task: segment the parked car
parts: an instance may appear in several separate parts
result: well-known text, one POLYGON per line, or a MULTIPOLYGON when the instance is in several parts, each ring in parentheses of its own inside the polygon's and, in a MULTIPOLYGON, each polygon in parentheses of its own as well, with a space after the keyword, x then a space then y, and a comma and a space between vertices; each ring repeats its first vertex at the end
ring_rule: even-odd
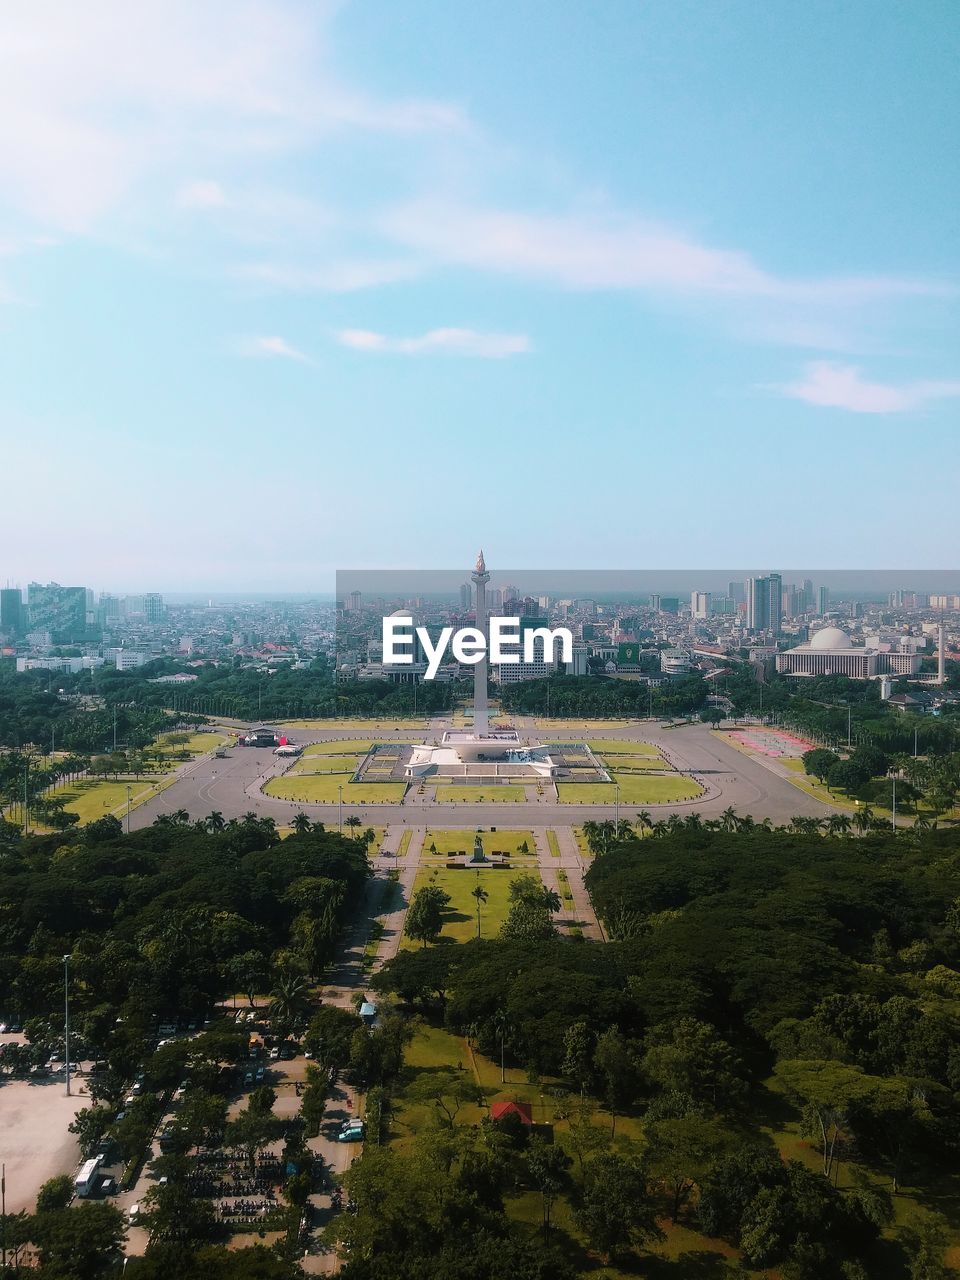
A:
POLYGON ((263 1066, 259 1066, 256 1071, 255 1076, 256 1082, 259 1083, 263 1081, 265 1072, 263 1066))
POLYGON ((280 1058, 280 1051, 278 1047, 275 1047, 270 1050, 269 1058, 274 1061, 280 1058))
POLYGON ((251 1085, 254 1079, 253 1072, 251 1071, 247 1071, 244 1076, 244 1085, 251 1085))

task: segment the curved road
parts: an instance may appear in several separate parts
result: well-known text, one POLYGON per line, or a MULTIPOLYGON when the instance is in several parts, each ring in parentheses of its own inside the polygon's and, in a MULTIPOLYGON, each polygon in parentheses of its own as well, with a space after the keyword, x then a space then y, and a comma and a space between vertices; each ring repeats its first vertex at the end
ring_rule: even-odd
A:
MULTIPOLYGON (((824 818, 834 811, 789 782, 781 765, 742 753, 715 731, 695 723, 670 730, 653 722, 585 731, 589 739, 646 741, 658 745, 677 770, 692 775, 706 790, 697 800, 641 805, 621 803, 620 813, 627 820, 643 807, 654 818, 696 810, 706 817, 716 817, 729 807, 758 820, 767 817, 779 825, 796 815, 824 818)), ((194 820, 217 810, 229 819, 253 812, 287 825, 299 810, 331 827, 338 821, 338 804, 299 803, 263 795, 262 784, 289 766, 266 749, 236 747, 226 758, 204 757, 185 770, 177 780, 131 813, 131 828, 149 826, 158 815, 184 809, 194 820)), ((613 804, 560 804, 551 799, 513 803, 426 804, 410 790, 404 804, 343 804, 343 815, 357 815, 364 825, 431 826, 435 828, 566 826, 613 817, 613 804)), ((288 729, 290 738, 301 743, 372 738, 409 740, 410 735, 339 728, 302 730, 288 729)), ((519 721, 520 736, 535 736, 532 721, 519 721)), ((442 727, 438 722, 423 737, 434 738, 442 727)), ((553 729, 541 736, 559 738, 553 729)))

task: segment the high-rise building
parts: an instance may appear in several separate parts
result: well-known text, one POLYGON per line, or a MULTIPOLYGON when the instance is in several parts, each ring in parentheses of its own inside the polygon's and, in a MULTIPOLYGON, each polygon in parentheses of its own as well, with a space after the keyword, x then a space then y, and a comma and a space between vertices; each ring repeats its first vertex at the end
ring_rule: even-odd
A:
POLYGON ((802 591, 802 612, 809 612, 813 609, 815 601, 814 585, 811 579, 808 578, 803 580, 802 591))
POLYGON ((56 583, 47 584, 29 583, 28 588, 28 608, 31 632, 47 633, 54 645, 82 643, 88 638, 87 611, 87 589, 83 587, 66 587, 56 583))
POLYGON ((162 595, 155 593, 148 593, 143 596, 144 604, 144 614, 147 624, 158 624, 163 621, 165 613, 165 607, 162 595))
POLYGON ((0 633, 11 639, 21 636, 25 629, 25 621, 22 595, 19 588, 5 588, 0 590, 0 633))
POLYGON ((816 611, 818 615, 822 617, 828 612, 829 606, 829 587, 820 585, 817 590, 817 596, 816 611))
POLYGON ((706 619, 711 614, 711 594, 707 592, 699 591, 694 590, 691 594, 691 614, 694 619, 701 620, 706 619))
POLYGON ((728 584, 727 596, 733 600, 735 604, 740 604, 744 603, 746 598, 745 591, 745 583, 741 581, 730 581, 728 584))
POLYGON ((471 584, 466 582, 460 585, 459 593, 461 614, 470 612, 472 601, 472 591, 471 584))
POLYGON ((651 606, 655 611, 663 613, 677 614, 679 610, 679 598, 662 596, 658 594, 651 595, 651 606))
POLYGON ((782 580, 779 574, 772 574, 748 579, 746 584, 747 592, 747 627, 751 631, 780 633, 782 617, 782 580))
POLYGON ((350 592, 348 596, 347 607, 350 612, 357 612, 361 609, 362 595, 360 591, 355 590, 350 592))

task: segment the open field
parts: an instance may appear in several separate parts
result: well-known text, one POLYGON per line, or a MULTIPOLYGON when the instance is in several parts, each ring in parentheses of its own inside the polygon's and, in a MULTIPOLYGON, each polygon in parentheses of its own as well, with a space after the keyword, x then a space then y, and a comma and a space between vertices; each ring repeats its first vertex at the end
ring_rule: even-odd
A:
POLYGON ((5 1080, 0 1090, 0 1147, 6 1167, 6 1212, 13 1215, 24 1209, 32 1212, 37 1193, 44 1182, 60 1174, 72 1173, 79 1160, 79 1148, 76 1136, 68 1132, 68 1126, 82 1107, 91 1105, 89 1096, 76 1090, 71 1097, 66 1097, 62 1080, 37 1083, 32 1080, 5 1080))
POLYGON ((537 729, 552 730, 569 730, 572 734, 579 730, 620 728, 632 724, 639 724, 640 720, 625 718, 597 719, 550 719, 537 717, 534 722, 537 729))
POLYGON ((616 739, 588 739, 585 744, 596 753, 620 756, 646 757, 656 761, 664 760, 658 747, 651 743, 616 739))
POLYGON ((339 774, 302 774, 272 778, 263 788, 265 794, 284 800, 308 803, 336 803, 338 799, 338 784, 342 789, 343 804, 379 803, 400 804, 407 786, 403 783, 379 784, 349 783, 352 771, 339 774))
POLYGON ((192 733, 186 742, 181 744, 169 741, 175 734, 162 734, 157 741, 156 746, 162 748, 167 758, 179 759, 184 753, 192 757, 204 754, 232 741, 232 737, 222 732, 192 733))
POLYGON ((486 787, 478 786, 449 785, 436 787, 436 798, 439 803, 501 803, 520 802, 525 799, 525 792, 523 787, 508 785, 497 785, 486 787))
POLYGON ((359 755, 334 755, 330 754, 310 757, 303 756, 297 759, 289 770, 285 771, 284 776, 312 775, 334 773, 347 773, 351 775, 355 772, 361 758, 359 755))
MULTIPOLYGON (((535 859, 535 840, 532 832, 528 830, 499 830, 480 832, 484 850, 488 854, 494 852, 507 853, 514 857, 535 859), (526 844, 526 853, 520 848, 526 844)), ((423 848, 424 854, 448 855, 463 852, 472 853, 476 832, 469 830, 428 830, 424 838, 423 848)))
POLYGON ((298 763, 315 756, 365 754, 373 744, 373 740, 365 738, 361 739, 348 739, 324 741, 307 745, 298 759, 298 763))
MULTIPOLYGON (((514 877, 509 868, 500 867, 470 868, 450 868, 424 863, 418 872, 413 888, 413 894, 426 886, 436 886, 450 895, 451 901, 444 912, 444 923, 439 943, 469 941, 477 936, 476 902, 470 893, 479 883, 488 894, 488 900, 481 905, 480 933, 482 937, 490 937, 496 934, 506 919, 509 909, 509 886, 514 877)), ((404 950, 422 945, 405 936, 401 945, 404 950)))
POLYGON ((385 719, 381 718, 365 719, 354 718, 348 719, 340 719, 334 718, 317 720, 313 719, 283 720, 282 724, 286 727, 310 730, 330 731, 358 730, 366 733, 376 730, 392 731, 397 729, 404 730, 412 730, 417 729, 425 732, 428 724, 427 720, 418 718, 385 719))
POLYGON ((112 813, 119 817, 125 813, 127 801, 127 787, 130 786, 131 808, 156 793, 157 787, 154 782, 147 782, 142 778, 138 781, 99 781, 83 779, 56 790, 53 795, 66 801, 66 811, 79 814, 80 824, 89 823, 112 813))
MULTIPOLYGON (((645 774, 639 771, 632 773, 614 773, 614 778, 620 786, 620 804, 663 804, 696 798, 702 794, 702 788, 690 778, 680 775, 645 774)), ((557 789, 559 802, 568 804, 587 803, 614 803, 616 799, 616 787, 614 783, 557 783, 557 789)))

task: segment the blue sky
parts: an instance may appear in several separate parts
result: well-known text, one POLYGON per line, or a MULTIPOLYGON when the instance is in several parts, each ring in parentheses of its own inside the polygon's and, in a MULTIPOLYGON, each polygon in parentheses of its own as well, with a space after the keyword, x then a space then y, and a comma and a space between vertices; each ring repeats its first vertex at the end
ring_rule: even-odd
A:
POLYGON ((482 541, 490 563, 617 568, 809 563, 830 567, 948 567, 956 561, 960 252, 957 232, 960 11, 955 3, 609 0, 605 3, 265 0, 35 1, 10 15, 0 53, 0 401, 6 481, 0 506, 0 580, 73 580, 108 589, 330 589, 335 568, 469 565, 482 541))

